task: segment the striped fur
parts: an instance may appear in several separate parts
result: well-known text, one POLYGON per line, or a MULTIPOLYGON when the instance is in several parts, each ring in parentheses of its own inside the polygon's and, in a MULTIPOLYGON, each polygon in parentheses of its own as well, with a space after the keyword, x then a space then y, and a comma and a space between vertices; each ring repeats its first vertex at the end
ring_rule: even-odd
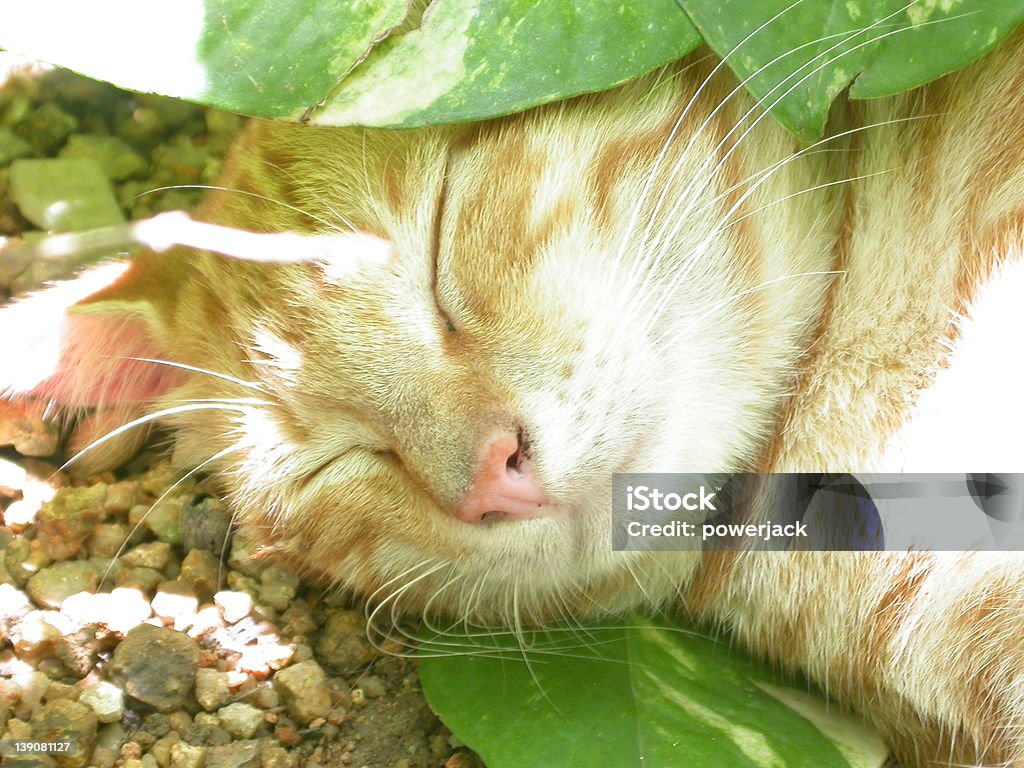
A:
MULTIPOLYGON (((307 575, 351 588, 400 612, 445 613, 482 623, 536 622, 676 602, 698 619, 721 623, 758 654, 803 671, 874 719, 907 765, 944 761, 1024 765, 1024 563, 1015 557, 820 554, 757 556, 610 552, 606 506, 613 471, 858 471, 903 468, 919 395, 943 379, 947 348, 971 337, 980 286, 1019 252, 1024 204, 1024 40, 1019 36, 982 63, 909 95, 836 108, 830 142, 806 153, 771 120, 743 121, 752 104, 708 58, 695 58, 603 95, 586 96, 487 123, 402 132, 317 128, 254 122, 233 150, 219 191, 197 213, 202 218, 254 231, 360 231, 390 242, 390 262, 341 277, 353 254, 342 250, 313 265, 267 266, 184 252, 139 257, 124 275, 84 300, 71 288, 63 316, 42 295, 0 314, 0 356, 26 353, 12 329, 36 306, 55 316, 49 339, 57 368, 0 384, 11 392, 106 406, 149 398, 177 433, 176 457, 218 473, 240 518, 260 531, 269 549, 307 575), (476 448, 488 430, 525 425, 540 478, 560 509, 542 518, 490 526, 465 526, 447 511, 469 484, 476 448), (214 373, 130 374, 108 362, 122 352, 111 339, 152 356, 214 373)), ((1018 471, 1021 451, 1002 455, 1018 471)), ((970 463, 971 445, 955 454, 970 463)))

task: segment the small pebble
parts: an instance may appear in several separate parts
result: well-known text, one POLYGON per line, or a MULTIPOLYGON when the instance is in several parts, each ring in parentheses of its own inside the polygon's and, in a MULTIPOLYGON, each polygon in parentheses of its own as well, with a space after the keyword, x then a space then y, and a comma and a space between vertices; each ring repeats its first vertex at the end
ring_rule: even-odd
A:
POLYGON ((359 679, 357 683, 364 693, 367 698, 374 699, 381 698, 386 694, 387 690, 385 685, 381 678, 376 676, 371 675, 359 679))
POLYGON ((138 502, 138 490, 135 483, 127 482, 119 482, 108 486, 106 495, 103 506, 106 511, 113 513, 121 513, 126 512, 138 502))
POLYGON ((42 418, 46 410, 46 403, 30 401, 8 401, 0 400, 0 446, 11 445, 20 454, 27 456, 48 456, 56 452, 59 442, 59 431, 56 425, 42 418))
POLYGON ((217 715, 221 722, 221 726, 237 739, 250 739, 254 737, 264 722, 263 711, 249 704, 241 702, 235 702, 219 709, 217 715))
POLYGON ((204 746, 191 744, 185 741, 180 741, 171 746, 170 755, 170 768, 204 768, 206 761, 206 752, 207 748, 204 746))
POLYGON ((85 688, 79 698, 80 702, 87 705, 92 709, 100 723, 113 723, 121 720, 124 713, 124 694, 117 686, 105 681, 101 681, 85 688))
POLYGON ((319 717, 325 716, 331 708, 330 692, 325 673, 315 661, 309 660, 295 664, 280 671, 274 676, 274 687, 291 716, 301 723, 305 724, 319 717))
POLYGON ((93 711, 87 705, 68 699, 59 699, 46 704, 39 713, 32 718, 32 738, 42 741, 69 740, 77 741, 78 751, 76 755, 61 755, 60 765, 67 768, 78 768, 89 764, 93 746, 97 733, 98 720, 93 711))
POLYGON ((168 723, 172 731, 180 735, 191 725, 192 719, 186 711, 181 710, 168 715, 168 723))
POLYGON ((262 744, 260 751, 260 764, 261 768, 293 768, 295 762, 288 752, 280 746, 271 742, 262 744))
MULTIPOLYGON (((124 726, 119 722, 113 722, 102 726, 99 730, 95 744, 95 749, 108 749, 115 755, 115 759, 120 756, 122 745, 126 742, 127 738, 126 732, 124 726)), ((95 761, 96 755, 94 750, 94 759, 95 761)))
POLYGON ((6 166, 15 160, 32 156, 34 152, 33 147, 26 141, 17 135, 8 126, 0 126, 0 166, 6 166))
POLYGON ((364 618, 359 612, 335 609, 330 611, 315 648, 317 658, 333 671, 342 674, 347 674, 357 671, 365 666, 376 657, 377 653, 366 637, 364 618))
POLYGON ((171 558, 172 554, 170 545, 160 540, 139 545, 124 553, 121 557, 123 564, 130 567, 149 568, 159 571, 166 567, 171 558))
POLYGON ((198 746, 215 746, 228 744, 231 740, 230 734, 225 730, 219 726, 200 722, 198 720, 192 723, 183 735, 184 740, 189 743, 198 746))
POLYGON ((210 747, 207 751, 206 768, 260 768, 260 744, 256 741, 237 741, 228 745, 210 747))
MULTIPOLYGON (((77 700, 79 699, 78 690, 74 685, 60 682, 54 680, 49 685, 44 695, 44 701, 47 702, 63 698, 67 698, 77 700)), ((50 658, 50 662, 55 661, 50 658)))
POLYGON ((152 593, 164 579, 163 573, 155 569, 142 567, 130 568, 123 567, 118 572, 115 578, 115 583, 121 588, 133 588, 147 594, 152 593))
POLYGON ((230 699, 230 692, 227 674, 213 669, 201 668, 196 672, 195 693, 198 702, 206 711, 211 712, 222 707, 230 699))
POLYGON ((190 624, 198 607, 198 600, 192 591, 191 587, 178 581, 165 582, 160 585, 152 601, 153 613, 163 618, 174 620, 176 629, 181 629, 190 624))
POLYGON ((237 591, 225 590, 216 593, 213 598, 216 605, 220 608, 225 621, 231 624, 237 623, 249 615, 253 607, 253 598, 247 593, 237 591))
POLYGON ((97 632, 94 627, 86 626, 77 631, 66 634, 61 638, 56 649, 56 656, 67 669, 77 678, 84 678, 93 669, 102 646, 97 639, 97 632))
POLYGON ((159 143, 164 134, 165 126, 155 111, 147 107, 141 107, 134 110, 131 116, 118 123, 116 130, 117 135, 136 148, 147 152, 159 143))
POLYGON ((104 518, 103 506, 107 491, 107 484, 99 483, 91 486, 79 488, 69 487, 58 490, 50 502, 43 505, 37 516, 36 523, 39 540, 44 543, 53 560, 64 560, 77 555, 96 527, 104 518))
POLYGON ((115 588, 109 593, 88 594, 84 593, 72 596, 65 600, 61 607, 61 612, 80 624, 102 625, 113 631, 123 635, 144 622, 151 616, 152 612, 149 602, 139 590, 131 588, 115 588))
POLYGON ((271 685, 260 684, 252 693, 249 699, 253 705, 265 710, 273 709, 279 706, 280 702, 280 696, 271 685))
POLYGON ((279 611, 285 611, 294 599, 299 585, 299 578, 275 565, 270 565, 261 573, 260 578, 259 601, 264 603, 279 611))
POLYGON ((129 523, 133 525, 139 521, 156 536, 158 540, 175 546, 180 545, 181 541, 179 522, 179 516, 181 499, 176 497, 168 497, 154 507, 147 505, 137 505, 129 511, 129 523))
POLYGON ((89 551, 93 556, 109 558, 116 557, 126 542, 131 532, 130 528, 126 525, 118 523, 104 523, 95 526, 89 541, 89 551))
POLYGON ((18 621, 31 611, 32 607, 28 597, 24 592, 9 584, 0 584, 0 625, 6 628, 10 624, 18 621))
POLYGON ((57 155, 62 158, 89 158, 97 162, 107 176, 114 181, 122 181, 143 176, 148 169, 148 163, 125 141, 115 136, 84 134, 74 134, 68 137, 67 143, 57 155))
POLYGON ((65 232, 80 231, 115 225, 123 222, 124 218, 108 179, 98 163, 91 159, 17 159, 10 167, 10 196, 22 214, 40 229, 52 232, 65 232))
POLYGON ((172 746, 181 740, 178 734, 168 734, 155 742, 149 750, 148 754, 152 755, 157 762, 160 768, 169 768, 172 746))
POLYGON ((187 551, 196 550, 206 550, 212 553, 227 552, 226 544, 231 528, 231 515, 223 503, 211 496, 203 496, 197 499, 189 499, 181 507, 179 523, 183 548, 187 551))
POLYGON ((59 608, 68 597, 81 592, 93 592, 99 584, 100 574, 94 566, 86 561, 63 561, 43 569, 29 579, 26 588, 31 598, 38 604, 53 608, 59 608))
POLYGON ((151 706, 159 712, 169 712, 182 708, 193 688, 200 653, 192 640, 182 633, 143 624, 130 631, 114 652, 110 672, 112 681, 121 687, 129 696, 151 706))
POLYGON ((224 628, 224 622, 219 609, 215 605, 209 604, 201 607, 191 619, 192 626, 186 631, 191 638, 196 639, 215 632, 224 628))
POLYGON ((260 543, 252 531, 243 527, 236 532, 231 541, 231 552, 228 560, 228 564, 232 570, 247 576, 257 576, 268 564, 265 558, 259 558, 260 543))
POLYGON ((218 590, 221 573, 220 563, 215 555, 204 549, 192 549, 185 557, 181 565, 180 579, 191 586, 197 596, 204 600, 210 600, 218 590))
POLYGON ((18 133, 32 145, 34 149, 42 154, 50 153, 58 149, 70 134, 77 130, 79 124, 76 118, 51 102, 44 102, 29 114, 17 126, 18 133))

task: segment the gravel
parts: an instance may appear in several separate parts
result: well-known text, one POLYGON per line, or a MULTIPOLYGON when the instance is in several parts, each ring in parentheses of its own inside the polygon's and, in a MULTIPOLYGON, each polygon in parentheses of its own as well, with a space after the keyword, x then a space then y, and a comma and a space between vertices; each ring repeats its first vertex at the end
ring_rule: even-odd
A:
MULTIPOLYGON (((412 660, 382 654, 368 641, 362 610, 258 556, 259 542, 245 530, 231 530, 229 512, 205 480, 191 477, 155 503, 181 476, 152 448, 117 471, 86 463, 57 471, 75 438, 68 422, 51 418, 44 403, 0 403, 0 641, 0 738, 76 737, 78 756, 5 758, 4 766, 96 766, 100 768, 176 768, 337 766, 474 768, 482 765, 471 752, 450 746, 450 734, 425 705, 412 660)), ((65 73, 29 66, 0 89, 0 303, 81 268, 75 260, 32 264, 17 243, 42 236, 42 228, 90 227, 195 205, 202 193, 189 188, 152 192, 158 187, 215 182, 223 153, 240 124, 238 117, 156 97, 130 94, 65 73)))

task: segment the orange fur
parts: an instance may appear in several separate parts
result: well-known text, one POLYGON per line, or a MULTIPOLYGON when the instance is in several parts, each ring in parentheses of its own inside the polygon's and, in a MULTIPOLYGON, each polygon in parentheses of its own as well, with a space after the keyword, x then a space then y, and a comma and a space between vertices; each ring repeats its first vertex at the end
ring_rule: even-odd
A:
MULTIPOLYGON (((961 331, 948 312, 973 313, 980 283, 1019 250, 1024 198, 1024 109, 1016 95, 1024 70, 1024 38, 1018 36, 993 57, 916 93, 836 110, 832 151, 795 156, 794 139, 766 119, 741 140, 733 128, 751 105, 742 93, 714 112, 736 84, 721 73, 696 97, 709 64, 677 65, 627 86, 483 124, 400 132, 252 123, 227 162, 222 192, 213 192, 197 216, 252 231, 360 231, 390 241, 394 258, 343 279, 329 265, 354 261, 351 250, 332 254, 326 264, 257 265, 182 251, 140 257, 123 277, 100 286, 70 288, 75 308, 39 304, 59 324, 77 317, 116 328, 127 317, 147 324, 139 337, 173 362, 203 369, 147 388, 177 434, 176 456, 185 464, 214 463, 233 507, 279 556, 303 572, 409 611, 452 614, 477 622, 538 622, 679 600, 698 619, 722 623, 753 651, 808 674, 875 721, 908 765, 946 759, 1024 764, 1023 578, 1017 556, 822 553, 728 554, 610 552, 606 505, 613 471, 858 471, 901 468, 884 462, 895 435, 913 422, 914 404, 942 367, 945 343, 961 331), (451 506, 470 485, 480 442, 495 428, 526 430, 539 480, 558 504, 549 515, 493 525, 467 525, 452 517, 451 506), (196 399, 220 401, 220 407, 184 408, 196 399), (843 130, 888 122, 844 139, 843 130)), ((81 400, 102 365, 77 343, 56 374, 65 401, 81 400)), ((33 306, 33 299, 0 314, 3 325, 33 306)))

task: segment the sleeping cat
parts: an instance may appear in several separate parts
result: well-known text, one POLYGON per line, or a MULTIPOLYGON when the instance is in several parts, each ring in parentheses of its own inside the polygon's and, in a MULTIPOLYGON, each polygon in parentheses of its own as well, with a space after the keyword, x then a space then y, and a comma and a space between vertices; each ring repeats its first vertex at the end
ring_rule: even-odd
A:
POLYGON ((700 620, 721 623, 754 652, 808 675, 875 721, 905 764, 1024 764, 1024 560, 1014 554, 617 552, 610 549, 608 502, 614 472, 1020 470, 1022 452, 1007 424, 1022 419, 1011 390, 992 383, 1013 378, 1010 348, 991 355, 959 351, 1024 327, 1013 289, 1024 285, 1016 259, 1024 232, 1024 38, 1019 36, 970 69, 900 97, 836 106, 827 141, 807 149, 759 111, 725 70, 698 56, 617 89, 478 124, 402 131, 326 128, 254 121, 233 149, 221 184, 194 216, 244 230, 349 234, 313 264, 259 264, 181 249, 102 266, 0 312, 0 358, 27 362, 0 374, 0 391, 130 416, 156 412, 176 432, 176 460, 216 472, 238 517, 261 532, 268 549, 302 573, 411 612, 445 614, 484 624, 525 624, 669 604, 700 620), (972 429, 974 408, 988 408, 998 428, 975 444, 942 421, 964 412, 959 429, 972 429))

